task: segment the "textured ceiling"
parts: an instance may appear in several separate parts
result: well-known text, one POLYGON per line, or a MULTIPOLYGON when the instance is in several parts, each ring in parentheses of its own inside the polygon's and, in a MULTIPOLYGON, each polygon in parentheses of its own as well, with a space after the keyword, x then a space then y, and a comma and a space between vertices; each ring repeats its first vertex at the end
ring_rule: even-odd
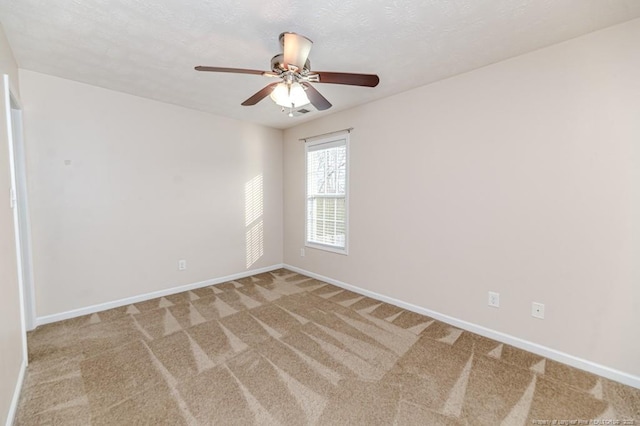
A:
POLYGON ((332 0, 296 1, 270 0, 0 0, 0 19, 20 67, 31 70, 247 121, 283 128, 464 72, 640 16, 640 0, 417 0, 376 1, 332 0), (254 107, 242 107, 239 103, 273 80, 254 75, 200 73, 193 70, 194 65, 205 65, 270 70, 270 58, 280 51, 278 36, 283 31, 298 32, 315 41, 310 57, 312 70, 375 73, 380 76, 381 84, 374 89, 326 84, 314 85, 335 106, 327 111, 290 118, 267 98, 254 107))

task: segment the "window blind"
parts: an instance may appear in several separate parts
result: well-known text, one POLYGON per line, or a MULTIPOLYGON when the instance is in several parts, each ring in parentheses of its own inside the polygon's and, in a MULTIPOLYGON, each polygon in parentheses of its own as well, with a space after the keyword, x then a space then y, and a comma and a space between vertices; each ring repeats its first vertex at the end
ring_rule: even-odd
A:
POLYGON ((307 144, 306 154, 307 176, 306 181, 307 207, 306 240, 307 244, 323 246, 341 251, 346 251, 347 221, 347 135, 339 135, 333 138, 315 141, 307 144))

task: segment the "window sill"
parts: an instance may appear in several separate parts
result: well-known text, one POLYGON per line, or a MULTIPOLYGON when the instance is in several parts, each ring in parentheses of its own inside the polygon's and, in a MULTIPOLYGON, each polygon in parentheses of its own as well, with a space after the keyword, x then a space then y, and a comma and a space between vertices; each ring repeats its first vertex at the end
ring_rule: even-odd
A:
POLYGON ((327 245, 325 245, 314 243, 306 242, 304 247, 309 248, 316 249, 333 253, 344 255, 348 255, 348 251, 346 247, 344 248, 335 247, 327 245))

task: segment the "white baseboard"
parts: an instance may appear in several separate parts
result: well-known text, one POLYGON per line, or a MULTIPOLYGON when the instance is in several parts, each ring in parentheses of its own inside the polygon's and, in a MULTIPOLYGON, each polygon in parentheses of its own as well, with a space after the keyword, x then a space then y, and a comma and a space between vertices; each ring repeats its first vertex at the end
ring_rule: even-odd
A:
POLYGON ((24 358, 21 364, 19 373, 14 392, 9 409, 7 416, 6 422, 6 426, 12 426, 14 423, 16 413, 18 408, 19 400, 25 376, 26 372, 27 364, 27 360, 24 358))
POLYGON ((235 274, 194 283, 148 293, 114 301, 103 303, 59 313, 44 316, 36 318, 36 326, 64 320, 98 312, 127 305, 195 289, 218 284, 247 277, 258 274, 271 271, 282 268, 283 264, 277 264, 266 267, 250 270, 235 274))
POLYGON ((340 287, 402 308, 411 311, 433 318, 454 326, 479 335, 499 341, 570 366, 634 387, 640 389, 640 377, 627 373, 584 359, 532 342, 507 334, 456 318, 422 307, 352 285, 284 263, 284 268, 340 287))

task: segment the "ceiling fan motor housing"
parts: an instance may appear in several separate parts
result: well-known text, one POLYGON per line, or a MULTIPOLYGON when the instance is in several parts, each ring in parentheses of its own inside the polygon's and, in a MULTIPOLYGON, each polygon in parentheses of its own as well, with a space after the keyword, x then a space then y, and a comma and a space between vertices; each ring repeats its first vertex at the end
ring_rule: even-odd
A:
MULTIPOLYGON (((281 73, 289 70, 284 63, 284 54, 281 53, 274 56, 271 60, 271 70, 277 73, 281 73)), ((310 72, 310 62, 308 58, 302 70, 297 71, 300 73, 305 74, 310 72)))

